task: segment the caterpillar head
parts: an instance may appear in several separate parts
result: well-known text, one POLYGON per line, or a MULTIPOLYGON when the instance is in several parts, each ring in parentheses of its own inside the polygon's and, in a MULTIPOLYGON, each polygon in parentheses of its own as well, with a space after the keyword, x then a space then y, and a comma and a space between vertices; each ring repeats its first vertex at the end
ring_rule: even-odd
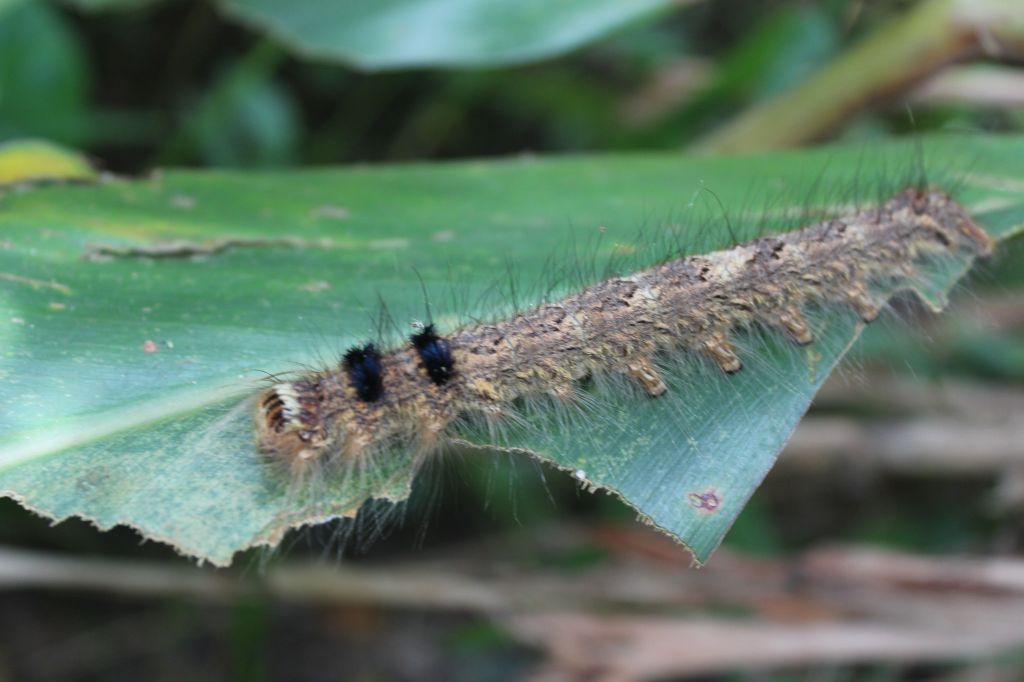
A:
POLYGON ((293 470, 299 470, 334 455, 355 456, 368 446, 380 423, 383 391, 383 369, 381 356, 373 344, 350 348, 343 357, 341 365, 342 372, 330 371, 297 381, 276 384, 260 396, 256 420, 260 448, 293 470))

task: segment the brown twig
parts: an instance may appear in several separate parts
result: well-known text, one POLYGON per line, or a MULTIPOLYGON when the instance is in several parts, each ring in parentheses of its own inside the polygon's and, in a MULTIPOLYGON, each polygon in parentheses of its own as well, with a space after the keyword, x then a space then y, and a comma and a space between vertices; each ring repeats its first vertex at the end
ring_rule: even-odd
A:
POLYGON ((253 595, 298 602, 481 612, 497 618, 515 636, 546 650, 551 657, 543 673, 573 679, 586 672, 594 679, 619 680, 718 672, 741 668, 804 665, 859 661, 922 661, 981 656, 1024 645, 1024 559, 937 558, 853 548, 823 549, 790 559, 759 559, 720 551, 703 570, 689 570, 686 551, 650 530, 634 527, 612 527, 589 532, 586 528, 560 528, 555 534, 534 533, 535 542, 524 550, 526 564, 518 561, 508 538, 494 538, 463 553, 446 553, 445 561, 422 561, 414 564, 328 566, 284 565, 257 577, 160 563, 83 559, 9 549, 0 550, 0 588, 100 591, 154 599, 177 594, 203 600, 226 601, 253 595), (536 568, 536 559, 558 547, 563 550, 601 544, 612 554, 609 560, 585 570, 566 573, 556 568, 536 568), (693 609, 724 608, 745 610, 746 618, 723 619, 694 614, 693 609))
POLYGON ((868 421, 844 417, 809 417, 801 423, 780 459, 780 464, 808 469, 832 467, 842 462, 855 464, 859 467, 899 473, 930 474, 997 474, 1024 464, 1024 422, 1018 419, 998 427, 985 423, 974 423, 958 419, 942 417, 920 417, 905 419, 868 421))
POLYGON ((1021 643, 1020 632, 1005 628, 999 633, 931 631, 925 628, 887 626, 879 623, 773 624, 698 617, 683 619, 652 616, 627 616, 568 613, 515 616, 504 621, 515 635, 545 650, 552 658, 529 679, 538 682, 585 679, 600 682, 626 682, 714 674, 728 671, 865 662, 905 663, 990 656, 1021 643))
POLYGON ((938 73, 910 92, 909 97, 912 102, 930 105, 959 105, 1001 108, 1018 108, 1024 105, 1024 69, 995 65, 973 65, 962 67, 952 67, 938 73))

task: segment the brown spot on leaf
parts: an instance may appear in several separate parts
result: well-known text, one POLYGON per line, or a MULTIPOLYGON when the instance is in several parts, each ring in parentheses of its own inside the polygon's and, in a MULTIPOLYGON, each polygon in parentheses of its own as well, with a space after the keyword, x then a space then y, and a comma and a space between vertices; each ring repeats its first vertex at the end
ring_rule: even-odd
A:
POLYGON ((703 492, 691 492, 688 496, 688 500, 693 507, 699 510, 710 512, 715 512, 721 507, 722 500, 719 494, 713 488, 703 492))
POLYGON ((191 258, 215 255, 230 249, 249 248, 332 248, 333 242, 329 239, 309 239, 287 236, 276 238, 224 237, 198 242, 181 239, 164 240, 137 246, 124 246, 100 244, 88 244, 82 256, 83 260, 98 262, 104 262, 117 258, 148 258, 152 259, 175 258, 191 258))

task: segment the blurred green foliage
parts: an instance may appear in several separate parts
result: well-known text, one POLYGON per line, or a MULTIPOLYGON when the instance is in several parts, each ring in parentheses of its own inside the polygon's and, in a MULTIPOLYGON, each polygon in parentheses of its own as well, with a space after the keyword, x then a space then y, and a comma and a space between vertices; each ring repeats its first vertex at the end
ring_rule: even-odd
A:
POLYGON ((518 0, 508 3, 486 0, 308 0, 298 3, 287 0, 225 0, 221 6, 227 14, 279 38, 297 53, 337 61, 363 69, 379 69, 436 66, 500 66, 554 56, 632 22, 671 7, 672 0, 558 0, 518 0))
POLYGON ((16 3, 9 0, 6 10, 0 7, 0 141, 24 137, 42 137, 72 145, 86 145, 89 140, 90 90, 93 74, 90 69, 82 39, 68 22, 53 8, 43 3, 27 2, 16 3))
MULTIPOLYGON (((727 0, 696 3, 669 13, 656 13, 562 57, 505 69, 398 70, 366 75, 340 64, 304 59, 277 42, 231 22, 214 4, 202 0, 33 2, 6 1, 0 8, 0 140, 34 136, 83 147, 111 171, 139 172, 160 164, 252 167, 492 155, 538 151, 549 152, 673 147, 688 144, 735 114, 798 83, 814 69, 901 10, 904 2, 863 3, 853 0, 822 2, 727 0)), ((894 104, 860 117, 848 134, 861 135, 892 131, 978 128, 1021 129, 1024 117, 1011 111, 962 106, 916 107, 912 124, 904 107, 894 104)))

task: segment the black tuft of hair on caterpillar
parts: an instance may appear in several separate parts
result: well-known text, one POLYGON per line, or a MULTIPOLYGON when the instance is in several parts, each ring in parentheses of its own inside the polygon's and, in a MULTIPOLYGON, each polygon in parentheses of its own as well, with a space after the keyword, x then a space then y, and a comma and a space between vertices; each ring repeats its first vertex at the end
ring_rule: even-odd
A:
POLYGON ((370 343, 360 347, 352 347, 345 354, 343 358, 344 366, 350 381, 360 399, 365 402, 374 402, 380 399, 383 393, 383 374, 381 357, 374 344, 370 343))
POLYGON ((446 384, 451 378, 454 372, 454 361, 448 341, 437 335, 433 324, 428 324, 421 331, 410 336, 410 340, 419 355, 422 365, 433 383, 439 386, 446 384))

